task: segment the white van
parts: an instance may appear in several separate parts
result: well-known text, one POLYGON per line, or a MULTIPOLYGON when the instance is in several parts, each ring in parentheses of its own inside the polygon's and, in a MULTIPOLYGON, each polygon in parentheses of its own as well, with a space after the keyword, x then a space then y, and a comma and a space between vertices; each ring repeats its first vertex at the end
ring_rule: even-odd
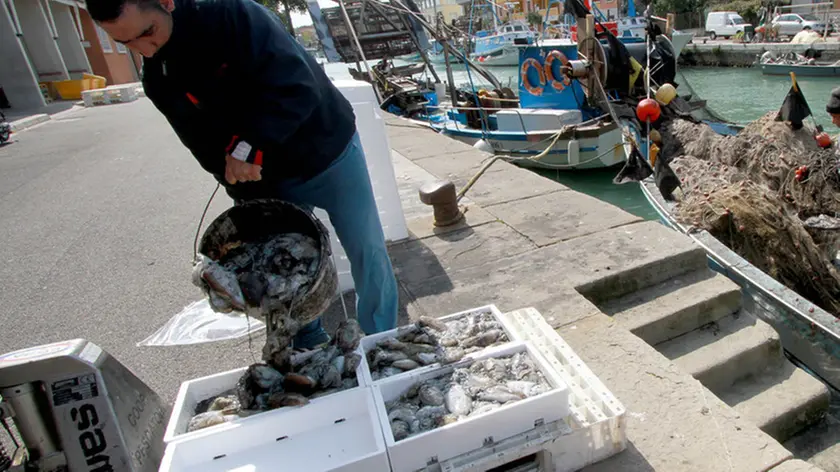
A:
POLYGON ((750 27, 737 12, 731 11, 724 11, 720 12, 710 12, 707 17, 705 26, 705 30, 709 37, 714 40, 719 36, 726 38, 733 36, 739 32, 744 32, 746 27, 750 27))

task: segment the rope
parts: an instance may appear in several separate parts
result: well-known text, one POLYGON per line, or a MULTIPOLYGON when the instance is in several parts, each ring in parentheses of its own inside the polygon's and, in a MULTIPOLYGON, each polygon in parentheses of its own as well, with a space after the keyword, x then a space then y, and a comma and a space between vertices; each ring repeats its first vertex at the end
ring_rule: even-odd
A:
MULTIPOLYGON (((574 165, 569 164, 565 165, 561 164, 555 164, 541 163, 540 165, 550 169, 567 169, 572 168, 598 160, 605 155, 609 153, 622 146, 623 146, 623 142, 615 145, 606 151, 603 152, 594 157, 578 163, 574 165)), ((515 161, 523 161, 536 160, 532 157, 523 157, 507 156, 507 159, 515 161)))

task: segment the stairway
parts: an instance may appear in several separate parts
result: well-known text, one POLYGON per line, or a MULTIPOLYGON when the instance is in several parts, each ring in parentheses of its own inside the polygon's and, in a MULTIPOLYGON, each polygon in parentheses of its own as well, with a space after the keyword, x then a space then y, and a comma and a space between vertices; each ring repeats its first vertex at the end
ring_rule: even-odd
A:
POLYGON ((637 291, 608 301, 596 300, 600 309, 697 379, 722 400, 777 440, 783 442, 823 418, 829 406, 829 391, 820 381, 792 364, 784 356, 778 334, 766 323, 741 309, 741 292, 738 286, 725 277, 712 271, 704 264, 700 267, 637 291))

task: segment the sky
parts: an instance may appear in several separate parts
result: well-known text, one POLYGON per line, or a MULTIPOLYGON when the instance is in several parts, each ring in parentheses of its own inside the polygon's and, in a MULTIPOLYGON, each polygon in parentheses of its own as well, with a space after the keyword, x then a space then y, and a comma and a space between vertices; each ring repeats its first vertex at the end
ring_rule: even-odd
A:
MULTIPOLYGON (((311 25, 312 21, 310 16, 308 12, 303 14, 297 13, 292 13, 292 21, 294 26, 300 26, 311 25)), ((317 0, 321 8, 326 8, 338 6, 336 2, 329 0, 317 0)))

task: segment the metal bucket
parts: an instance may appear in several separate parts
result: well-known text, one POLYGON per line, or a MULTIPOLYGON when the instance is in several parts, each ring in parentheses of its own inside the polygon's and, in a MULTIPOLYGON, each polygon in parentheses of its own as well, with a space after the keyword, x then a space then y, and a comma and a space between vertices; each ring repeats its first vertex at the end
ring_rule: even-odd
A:
POLYGON ((327 309, 337 293, 338 281, 336 268, 333 262, 328 233, 323 225, 311 212, 291 203, 275 199, 260 199, 248 201, 235 206, 220 214, 207 228, 203 234, 198 252, 214 260, 218 260, 225 245, 236 241, 249 242, 280 234, 294 232, 310 236, 319 243, 320 256, 319 264, 315 279, 304 294, 294 297, 290 316, 299 323, 304 324, 315 320, 327 309))

